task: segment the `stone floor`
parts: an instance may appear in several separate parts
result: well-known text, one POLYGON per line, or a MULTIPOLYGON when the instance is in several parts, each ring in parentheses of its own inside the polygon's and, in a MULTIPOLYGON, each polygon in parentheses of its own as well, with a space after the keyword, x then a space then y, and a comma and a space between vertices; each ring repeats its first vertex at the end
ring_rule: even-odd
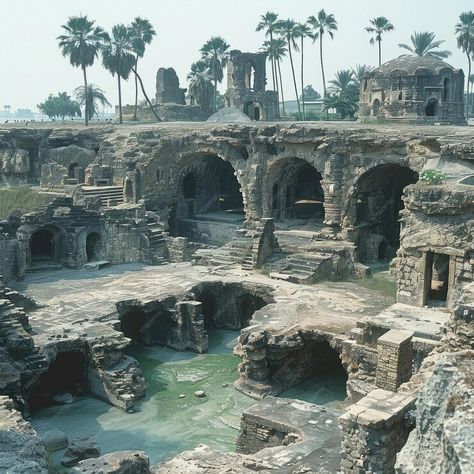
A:
POLYGON ((312 286, 304 286, 271 279, 264 275, 254 274, 237 269, 223 271, 183 263, 158 266, 148 266, 141 264, 118 265, 98 270, 63 270, 28 274, 24 281, 12 283, 12 287, 35 299, 43 307, 29 314, 29 320, 35 334, 35 343, 40 346, 46 342, 44 336, 62 332, 61 326, 68 324, 79 331, 85 326, 91 329, 91 323, 108 322, 109 327, 116 319, 116 303, 128 300, 138 300, 143 303, 161 299, 168 295, 182 295, 198 283, 218 281, 227 282, 245 282, 267 286, 273 293, 275 302, 257 313, 258 320, 272 325, 275 331, 287 331, 298 325, 306 325, 339 334, 348 334, 358 320, 366 316, 372 317, 389 305, 386 298, 375 292, 361 287, 353 283, 325 283, 312 286))

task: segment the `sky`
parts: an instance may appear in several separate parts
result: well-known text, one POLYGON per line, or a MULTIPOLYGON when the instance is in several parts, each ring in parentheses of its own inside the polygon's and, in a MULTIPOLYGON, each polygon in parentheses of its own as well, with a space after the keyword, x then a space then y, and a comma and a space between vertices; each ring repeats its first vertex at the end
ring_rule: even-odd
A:
MULTIPOLYGON (((395 31, 386 34, 383 39, 383 61, 388 60, 403 54, 397 43, 409 43, 410 35, 415 31, 433 31, 438 39, 446 40, 442 47, 454 53, 447 61, 455 67, 467 69, 467 58, 457 48, 453 30, 460 13, 474 8, 471 0, 223 0, 18 0, 12 1, 0 0, 0 111, 7 103, 14 110, 18 108, 34 108, 50 94, 65 91, 71 94, 75 87, 82 84, 81 69, 73 68, 61 54, 56 39, 62 32, 61 26, 71 16, 85 14, 108 31, 116 23, 129 24, 137 15, 149 19, 158 32, 138 66, 149 96, 154 96, 156 71, 161 67, 174 67, 180 79, 181 87, 186 87, 186 76, 192 63, 199 59, 199 49, 211 36, 222 35, 233 48, 248 52, 258 51, 265 36, 254 31, 260 16, 269 10, 278 13, 281 19, 289 18, 302 22, 323 8, 337 18, 339 29, 333 40, 324 39, 326 77, 330 80, 337 70, 352 68, 357 64, 377 65, 377 48, 369 45, 370 35, 364 30, 372 17, 385 16, 395 25, 395 31)), ((323 91, 317 46, 308 40, 305 47, 305 85, 310 84, 318 91, 323 91)), ((102 67, 100 57, 88 71, 89 80, 104 89, 111 104, 118 103, 117 81, 102 67)), ((295 98, 289 61, 285 61, 283 68, 285 100, 295 98)), ((134 103, 134 80, 129 80, 123 87, 123 104, 134 103)), ((267 65, 268 83, 271 84, 270 69, 267 65)), ((225 77, 220 90, 225 91, 226 83, 225 77)), ((298 69, 300 63, 297 55, 295 62, 298 69)))

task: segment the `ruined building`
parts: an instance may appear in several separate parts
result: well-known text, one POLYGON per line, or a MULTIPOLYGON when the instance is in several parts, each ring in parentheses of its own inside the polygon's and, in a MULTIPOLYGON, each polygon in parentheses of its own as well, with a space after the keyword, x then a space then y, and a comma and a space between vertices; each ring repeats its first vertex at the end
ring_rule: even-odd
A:
POLYGON ((126 465, 143 474, 290 472, 327 473, 469 473, 473 465, 474 263, 474 140, 468 128, 296 123, 219 125, 204 123, 89 127, 5 126, 0 132, 3 179, 9 184, 28 183, 52 200, 49 204, 29 212, 16 211, 0 222, 0 420, 0 468, 24 467, 41 474, 47 472, 46 449, 64 451, 63 461, 77 473, 113 472, 126 465), (198 362, 211 352, 216 340, 233 331, 237 339, 226 343, 226 366, 185 366, 195 351, 198 362), (100 440, 84 439, 79 424, 56 426, 77 409, 86 428, 100 422, 100 440), (423 174, 437 168, 450 176, 437 185, 426 181, 423 174), (165 346, 170 361, 161 365, 149 355, 165 346), (178 364, 167 378, 160 371, 177 358, 178 364), (91 410, 97 398, 116 407, 91 410), (219 383, 208 383, 209 373, 226 373, 219 383), (341 387, 342 397, 335 398, 331 386, 341 387), (216 446, 223 432, 229 444, 216 446), (222 412, 207 418, 217 405, 222 412), (45 420, 57 429, 45 431, 45 420), (179 391, 169 391, 175 380, 179 391), (111 435, 112 445, 102 444, 111 435), (165 451, 178 438, 173 450, 165 451))
POLYGON ((225 94, 226 107, 234 107, 239 109, 253 120, 260 121, 273 121, 279 119, 279 111, 278 94, 274 91, 266 91, 266 65, 267 55, 264 53, 243 53, 238 50, 232 50, 230 54, 229 62, 227 68, 227 90, 225 94))
POLYGON ((437 122, 461 124, 465 123, 464 110, 464 74, 462 70, 456 69, 442 60, 427 56, 403 55, 385 63, 372 71, 361 82, 359 108, 359 118, 363 120, 371 117, 387 120, 410 122, 437 122))

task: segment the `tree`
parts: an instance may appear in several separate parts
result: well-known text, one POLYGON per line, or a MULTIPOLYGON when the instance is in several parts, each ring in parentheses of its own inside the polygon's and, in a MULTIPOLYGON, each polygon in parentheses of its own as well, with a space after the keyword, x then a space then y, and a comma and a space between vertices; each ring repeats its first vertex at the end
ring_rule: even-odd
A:
POLYGON ((365 28, 367 32, 373 35, 369 42, 372 45, 378 44, 378 55, 379 67, 382 63, 382 55, 381 50, 382 34, 388 32, 393 31, 394 27, 387 18, 382 16, 383 17, 377 17, 370 20, 371 26, 365 28))
POLYGON ((302 96, 304 96, 304 100, 309 102, 310 101, 315 101, 321 98, 321 95, 311 86, 313 85, 306 85, 308 86, 304 87, 302 96))
POLYGON ((94 115, 98 115, 98 108, 99 104, 103 107, 107 105, 111 107, 111 105, 107 99, 104 91, 97 86, 91 83, 92 84, 88 84, 87 95, 86 90, 83 85, 78 87, 74 90, 74 95, 80 106, 85 108, 85 114, 90 121, 94 115))
POLYGON ((330 98, 325 103, 325 110, 329 110, 331 108, 335 108, 343 119, 347 116, 352 117, 356 111, 359 98, 359 87, 355 80, 354 74, 353 70, 338 70, 333 80, 329 81, 330 85, 330 98))
POLYGON ((214 88, 211 78, 208 71, 207 64, 203 61, 199 61, 191 65, 191 70, 187 77, 189 84, 189 88, 188 88, 192 103, 196 101, 206 113, 211 113, 214 88))
POLYGON ((278 32, 285 40, 289 55, 293 79, 295 94, 297 102, 299 118, 300 120, 302 119, 300 103, 298 93, 295 73, 293 60, 292 53, 292 47, 298 52, 298 46, 296 40, 298 33, 297 26, 296 22, 290 19, 286 20, 282 20, 278 22, 277 29, 278 32))
POLYGON ((324 106, 323 110, 327 112, 331 109, 335 109, 337 113, 341 114, 341 119, 345 119, 347 117, 353 117, 356 111, 356 107, 351 103, 338 94, 334 94, 328 93, 324 99, 324 106))
POLYGON ((123 124, 122 114, 121 79, 127 80, 135 63, 135 52, 132 43, 132 36, 129 29, 124 24, 113 25, 111 37, 108 37, 102 49, 102 61, 105 68, 111 72, 112 76, 117 75, 118 85, 119 109, 119 123, 123 124))
POLYGON ((469 115, 470 107, 469 109, 470 97, 470 82, 472 64, 471 61, 471 57, 474 53, 474 13, 471 11, 461 13, 459 20, 460 20, 455 26, 455 31, 457 38, 457 46, 466 54, 468 62, 468 74, 467 89, 466 112, 466 118, 469 119, 469 115))
POLYGON ((286 40, 283 38, 276 38, 271 42, 266 40, 263 44, 262 50, 266 52, 270 56, 274 59, 276 68, 277 76, 277 85, 278 83, 278 78, 280 84, 278 89, 281 94, 281 101, 282 105, 283 115, 286 115, 285 107, 284 94, 281 71, 281 62, 286 55, 287 51, 286 44, 286 40))
POLYGON ((10 112, 11 108, 11 105, 4 105, 5 115, 8 116, 10 112))
POLYGON ((439 51, 437 50, 444 41, 442 40, 435 41, 435 34, 432 32, 415 32, 411 37, 412 45, 403 44, 399 44, 400 48, 410 51, 411 53, 421 57, 428 56, 438 59, 445 59, 451 55, 451 51, 443 50, 439 51))
MULTIPOLYGON (((270 38, 270 44, 273 44, 275 31, 276 32, 278 20, 278 15, 273 12, 267 11, 265 15, 261 15, 260 20, 256 28, 257 32, 264 30, 265 32, 265 36, 270 38)), ((276 76, 276 63, 275 59, 269 56, 270 61, 271 59, 272 72, 273 86, 274 90, 278 91, 278 79, 276 76)))
POLYGON ((77 116, 81 117, 81 112, 79 104, 71 99, 71 97, 65 92, 61 92, 55 96, 51 94, 48 97, 43 103, 38 104, 38 109, 50 118, 59 117, 64 121, 66 116, 72 117, 77 116))
POLYGON ((215 113, 217 110, 217 83, 222 82, 223 76, 223 70, 227 63, 228 57, 228 50, 230 47, 222 37, 211 37, 202 47, 200 51, 202 55, 202 59, 207 63, 210 75, 214 83, 214 99, 213 104, 215 113))
MULTIPOLYGON (((130 28, 132 36, 132 44, 136 54, 134 71, 138 73, 138 59, 143 57, 145 52, 146 46, 152 42, 153 37, 157 34, 149 20, 136 17, 133 21, 130 28)), ((138 98, 138 74, 135 73, 135 104, 133 120, 137 120, 138 98)))
POLYGON ((332 40, 335 32, 338 30, 337 22, 333 14, 326 14, 325 10, 323 9, 318 12, 317 17, 311 15, 308 19, 308 23, 313 29, 313 43, 319 38, 320 46, 320 59, 322 76, 324 95, 325 96, 327 92, 326 89, 326 85, 324 68, 323 53, 323 37, 326 32, 332 40))
POLYGON ((359 82, 366 78, 372 71, 373 70, 372 66, 366 65, 364 64, 360 65, 358 64, 352 71, 357 82, 359 82))
POLYGON ((343 93, 347 90, 348 86, 354 83, 354 74, 352 70, 338 70, 335 75, 335 79, 329 81, 332 90, 338 93, 343 93))
MULTIPOLYGON (((92 66, 98 55, 99 49, 108 36, 106 32, 101 28, 93 25, 96 22, 88 20, 87 16, 69 17, 67 24, 61 26, 67 33, 58 37, 59 43, 63 57, 69 57, 70 62, 73 67, 80 67, 83 72, 84 87, 87 91, 87 79, 86 68, 92 66)), ((88 119, 86 114, 85 123, 88 126, 88 119)))
POLYGON ((311 30, 308 25, 301 23, 297 25, 296 32, 297 35, 300 39, 301 66, 301 72, 300 77, 301 83, 301 87, 302 95, 301 93, 302 111, 302 117, 304 121, 306 117, 305 108, 304 85, 304 38, 311 36, 311 30))

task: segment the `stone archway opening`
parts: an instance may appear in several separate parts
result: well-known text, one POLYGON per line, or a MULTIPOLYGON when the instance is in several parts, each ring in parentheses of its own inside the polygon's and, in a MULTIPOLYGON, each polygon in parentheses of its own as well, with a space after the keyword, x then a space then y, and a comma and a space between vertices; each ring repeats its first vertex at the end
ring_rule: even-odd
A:
POLYGON ((32 233, 29 244, 30 250, 30 265, 33 266, 50 265, 59 263, 63 257, 64 249, 64 243, 57 228, 53 226, 47 226, 39 229, 32 233))
POLYGON ((323 178, 320 172, 309 163, 304 160, 296 158, 292 158, 275 164, 273 170, 270 170, 271 201, 269 204, 271 216, 278 220, 291 219, 297 219, 303 222, 323 223, 325 214, 324 209, 324 192, 321 183, 323 178))
POLYGON ((57 403, 70 403, 73 396, 81 394, 87 390, 86 364, 84 354, 80 351, 67 351, 58 354, 55 360, 50 364, 47 372, 41 374, 33 389, 29 392, 28 399, 29 407, 34 410, 49 405, 57 403))
POLYGON ((375 99, 372 106, 373 114, 374 116, 378 116, 380 111, 381 103, 379 99, 375 99))
POLYGON ((250 101, 245 104, 244 109, 244 113, 252 120, 256 121, 260 121, 264 120, 264 108, 263 108, 261 103, 260 102, 250 101))
POLYGON ((68 168, 68 178, 73 179, 78 178, 78 176, 76 173, 76 168, 80 167, 79 166, 77 162, 76 164, 75 162, 71 164, 70 164, 68 168))
POLYGON ((378 166, 368 171, 360 177, 356 185, 355 200, 355 225, 357 232, 357 249, 359 261, 369 264, 388 261, 395 257, 396 252, 400 244, 400 230, 399 215, 404 206, 402 198, 404 188, 410 184, 416 183, 418 179, 418 174, 406 166, 391 164, 378 166))
POLYGON ((231 164, 216 155, 201 155, 189 160, 188 165, 182 174, 178 184, 177 202, 171 213, 169 222, 170 232, 172 236, 185 236, 197 241, 201 241, 219 244, 223 244, 230 240, 235 234, 235 230, 241 226, 245 218, 243 198, 235 170, 231 164))
POLYGON ((101 260, 103 256, 102 253, 102 239, 101 235, 97 232, 92 232, 87 235, 86 242, 86 254, 88 262, 92 262, 101 260))
POLYGON ((426 117, 436 117, 438 114, 438 100, 435 98, 430 98, 427 103, 425 110, 425 113, 426 117))
POLYGON ((268 378, 273 394, 279 394, 297 386, 304 382, 318 382, 319 379, 323 380, 328 374, 334 377, 334 383, 339 385, 338 390, 345 391, 345 387, 347 382, 347 374, 342 364, 339 352, 332 347, 328 341, 325 341, 309 339, 304 341, 300 344, 289 349, 282 347, 280 351, 276 348, 269 354, 267 353, 268 378))

